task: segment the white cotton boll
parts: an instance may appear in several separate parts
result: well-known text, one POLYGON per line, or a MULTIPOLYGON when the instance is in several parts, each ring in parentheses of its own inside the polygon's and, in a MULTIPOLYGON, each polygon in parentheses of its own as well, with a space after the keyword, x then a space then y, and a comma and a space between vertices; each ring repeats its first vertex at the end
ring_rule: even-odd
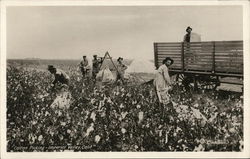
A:
POLYGON ((61 116, 62 114, 62 112, 60 111, 58 111, 58 116, 61 116))
POLYGON ((38 141, 42 141, 43 137, 41 134, 38 138, 38 141))
POLYGON ((60 140, 63 140, 64 138, 61 134, 59 137, 60 140))
POLYGON ((69 129, 67 129, 67 133, 70 134, 71 132, 71 130, 69 129))
POLYGON ((78 83, 81 79, 80 77, 77 77, 77 78, 78 83))
POLYGON ((48 116, 49 114, 49 112, 47 110, 45 113, 45 116, 48 116))
POLYGON ((124 128, 122 128, 121 131, 124 135, 126 133, 126 129, 124 128))
POLYGON ((124 105, 122 104, 121 103, 119 107, 121 108, 124 108, 124 105))
POLYGON ((177 135, 176 131, 174 134, 173 132, 173 136, 177 136, 177 135))
POLYGON ((133 147, 136 149, 140 148, 136 145, 133 147))
POLYGON ((206 120, 202 120, 201 122, 201 126, 204 127, 206 123, 206 120))
POLYGON ((95 138, 95 142, 98 143, 99 143, 99 142, 101 138, 99 135, 96 135, 95 138))
POLYGON ((176 128, 177 133, 178 131, 182 131, 183 130, 179 127, 176 128))
POLYGON ((138 109, 142 108, 140 107, 142 106, 138 104, 136 107, 138 109))
POLYGON ((65 126, 66 124, 66 122, 61 122, 61 126, 65 126))
POLYGON ((94 122, 96 120, 96 116, 95 112, 92 112, 90 117, 94 122))
POLYGON ((241 140, 238 142, 240 143, 239 147, 240 151, 243 151, 244 146, 244 142, 241 140))
POLYGON ((101 115, 101 117, 105 117, 106 116, 105 112, 102 112, 101 115))
POLYGON ((230 128, 229 131, 231 133, 236 133, 236 132, 235 128, 230 128))
POLYGON ((122 112, 121 114, 123 120, 125 118, 128 113, 129 112, 122 112))
POLYGON ((32 121, 32 123, 34 126, 37 122, 38 121, 32 121))
POLYGON ((205 149, 200 143, 197 148, 196 146, 194 150, 196 152, 202 151, 206 150, 205 149))
POLYGON ((168 143, 168 134, 166 132, 165 140, 165 144, 168 143))
POLYGON ((140 123, 143 119, 143 115, 145 114, 141 111, 140 111, 138 116, 139 120, 140 123))
POLYGON ((122 117, 119 117, 118 120, 121 121, 122 119, 122 117))
POLYGON ((87 130, 85 136, 89 136, 90 133, 94 130, 93 123, 91 123, 91 125, 87 130))
POLYGON ((193 107, 198 108, 199 106, 199 104, 197 103, 193 105, 195 106, 193 107))
POLYGON ((90 103, 93 104, 95 103, 95 99, 91 99, 90 103))
POLYGON ((160 130, 159 133, 159 137, 163 136, 162 135, 162 130, 160 130))

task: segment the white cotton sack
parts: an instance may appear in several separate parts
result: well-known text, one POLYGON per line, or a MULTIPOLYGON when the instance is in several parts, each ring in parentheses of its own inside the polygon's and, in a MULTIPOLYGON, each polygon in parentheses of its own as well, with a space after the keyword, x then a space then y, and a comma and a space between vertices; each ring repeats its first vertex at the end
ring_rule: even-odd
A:
POLYGON ((144 114, 141 110, 138 115, 139 120, 139 124, 143 119, 144 114))
POLYGON ((109 69, 105 69, 104 72, 102 82, 110 82, 115 80, 115 79, 112 73, 109 69))

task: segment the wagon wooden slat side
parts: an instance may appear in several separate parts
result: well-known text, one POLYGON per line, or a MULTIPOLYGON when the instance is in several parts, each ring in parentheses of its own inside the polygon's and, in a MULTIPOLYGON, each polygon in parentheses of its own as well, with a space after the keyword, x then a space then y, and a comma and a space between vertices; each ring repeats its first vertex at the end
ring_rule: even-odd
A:
POLYGON ((219 78, 222 77, 234 77, 243 78, 243 41, 207 41, 205 42, 195 42, 187 43, 179 42, 163 43, 165 42, 154 43, 154 49, 155 65, 157 68, 161 65, 164 58, 166 57, 170 57, 174 60, 174 64, 170 68, 170 74, 184 75, 190 77, 192 76, 199 79, 205 78, 209 83, 209 79, 218 83, 220 83, 219 78))

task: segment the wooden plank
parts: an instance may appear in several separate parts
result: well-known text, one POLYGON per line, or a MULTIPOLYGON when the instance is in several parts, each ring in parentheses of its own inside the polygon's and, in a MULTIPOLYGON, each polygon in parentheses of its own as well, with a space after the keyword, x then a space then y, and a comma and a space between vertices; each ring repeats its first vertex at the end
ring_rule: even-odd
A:
POLYGON ((243 71, 235 70, 229 70, 231 71, 227 70, 216 70, 216 72, 220 73, 224 72, 222 73, 226 73, 224 74, 227 75, 229 77, 231 76, 229 74, 235 73, 239 74, 243 74, 243 71))
POLYGON ((231 68, 243 69, 243 66, 238 64, 233 64, 229 65, 225 64, 215 64, 215 67, 218 68, 228 68, 226 67, 231 68))
POLYGON ((216 70, 230 70, 228 71, 232 70, 236 70, 241 71, 244 69, 242 68, 238 67, 240 68, 232 67, 216 67, 216 70))
POLYGON ((181 42, 156 42, 156 43, 158 46, 167 45, 181 45, 181 42))
POLYGON ((231 60, 223 59, 215 59, 215 62, 218 63, 234 63, 235 62, 236 63, 243 64, 243 60, 237 59, 229 59, 231 60))
POLYGON ((216 71, 221 72, 235 72, 242 73, 243 71, 243 69, 239 69, 229 68, 215 68, 216 71))
POLYGON ((176 54, 180 54, 181 56, 181 51, 175 50, 158 50, 158 54, 170 54, 168 53, 172 54, 170 53, 176 54))
POLYGON ((221 54, 223 53, 219 54, 215 54, 215 56, 220 57, 224 57, 222 56, 229 57, 243 57, 243 54, 237 54, 227 53, 221 54))
POLYGON ((171 55, 177 55, 181 56, 181 52, 171 52, 161 51, 157 53, 157 54, 162 56, 167 55, 171 54, 169 55, 173 54, 171 55))
POLYGON ((157 45, 158 48, 181 48, 181 45, 157 45))
POLYGON ((235 61, 243 63, 243 59, 239 58, 215 58, 215 61, 218 62, 224 62, 222 61, 228 62, 235 61))
POLYGON ((221 53, 234 52, 239 53, 237 52, 242 53, 243 53, 243 49, 216 49, 215 52, 217 53, 221 53))
POLYGON ((164 47, 158 47, 158 49, 157 47, 158 51, 181 51, 181 49, 179 48, 168 47, 162 48, 164 47))
POLYGON ((220 48, 218 49, 225 48, 243 48, 243 45, 239 44, 223 44, 219 45, 221 44, 216 44, 216 48, 220 48))
MULTIPOLYGON (((181 61, 181 58, 176 56, 177 57, 172 56, 171 58, 174 60, 181 61)), ((158 59, 161 60, 165 59, 167 56, 159 56, 158 59)))
POLYGON ((212 46, 212 43, 211 42, 207 43, 201 42, 203 43, 184 43, 184 47, 188 46, 192 46, 197 47, 195 46, 201 47, 199 46, 207 47, 212 46))
POLYGON ((243 68, 227 67, 216 67, 215 70, 229 70, 227 71, 236 70, 240 72, 243 71, 243 68))
POLYGON ((243 43, 241 42, 215 42, 215 45, 218 46, 233 46, 231 45, 243 46, 243 43))
POLYGON ((181 48, 181 45, 157 45, 158 48, 181 48))
POLYGON ((236 72, 240 73, 243 72, 243 69, 239 69, 229 68, 215 68, 216 71, 231 72, 236 72))
POLYGON ((230 61, 220 60, 216 60, 215 63, 219 65, 232 64, 244 65, 243 64, 243 62, 239 61, 230 61))
POLYGON ((215 44, 218 45, 231 45, 232 44, 243 45, 243 41, 215 41, 215 44))
POLYGON ((243 47, 216 47, 216 52, 225 51, 239 51, 243 52, 244 48, 243 50, 243 47))
POLYGON ((168 57, 175 58, 180 58, 182 57, 178 55, 168 54, 162 54, 157 57, 159 58, 164 58, 168 57))
POLYGON ((220 55, 216 54, 215 57, 218 58, 239 58, 243 59, 243 56, 241 55, 220 55))
POLYGON ((241 56, 215 56, 216 59, 222 59, 229 60, 234 59, 232 60, 237 59, 243 60, 243 57, 241 56))
POLYGON ((154 57, 155 61, 154 59, 155 63, 155 67, 158 68, 159 67, 158 62, 158 54, 157 47, 157 43, 154 43, 154 57))
POLYGON ((186 61, 183 63, 195 63, 200 65, 201 63, 201 65, 204 64, 208 64, 208 65, 212 64, 212 60, 208 61, 204 61, 194 60, 185 60, 187 59, 183 60, 186 61))
POLYGON ((209 63, 197 63, 199 64, 195 63, 184 63, 186 67, 187 66, 200 66, 198 67, 205 66, 210 66, 208 67, 212 66, 212 63, 208 64, 209 63))
POLYGON ((213 46, 212 57, 212 71, 214 74, 215 70, 215 48, 216 50, 215 46, 215 42, 213 42, 213 46))

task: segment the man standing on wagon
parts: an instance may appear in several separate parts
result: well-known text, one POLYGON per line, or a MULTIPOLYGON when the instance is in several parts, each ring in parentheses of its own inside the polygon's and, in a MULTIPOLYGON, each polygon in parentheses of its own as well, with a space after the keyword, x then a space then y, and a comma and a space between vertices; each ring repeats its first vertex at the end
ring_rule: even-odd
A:
POLYGON ((197 55, 196 53, 198 49, 199 51, 198 46, 200 45, 196 45, 195 49, 192 49, 190 45, 190 42, 201 42, 201 36, 199 34, 192 32, 192 29, 189 25, 186 29, 186 33, 187 32, 185 36, 184 37, 184 38, 183 42, 187 45, 183 45, 185 46, 184 50, 185 55, 184 59, 186 62, 186 64, 192 64, 197 62, 198 58, 197 59, 197 55))
POLYGON ((164 104, 169 104, 170 102, 170 94, 169 96, 168 92, 171 87, 172 83, 170 79, 169 72, 169 71, 168 67, 172 65, 174 62, 174 60, 168 57, 166 57, 163 61, 163 65, 160 66, 157 71, 155 76, 154 83, 155 88, 159 102, 159 103, 164 104))
POLYGON ((192 29, 189 25, 186 29, 186 33, 187 32, 184 37, 183 42, 187 43, 194 42, 200 42, 201 40, 201 36, 199 34, 192 32, 192 29))

